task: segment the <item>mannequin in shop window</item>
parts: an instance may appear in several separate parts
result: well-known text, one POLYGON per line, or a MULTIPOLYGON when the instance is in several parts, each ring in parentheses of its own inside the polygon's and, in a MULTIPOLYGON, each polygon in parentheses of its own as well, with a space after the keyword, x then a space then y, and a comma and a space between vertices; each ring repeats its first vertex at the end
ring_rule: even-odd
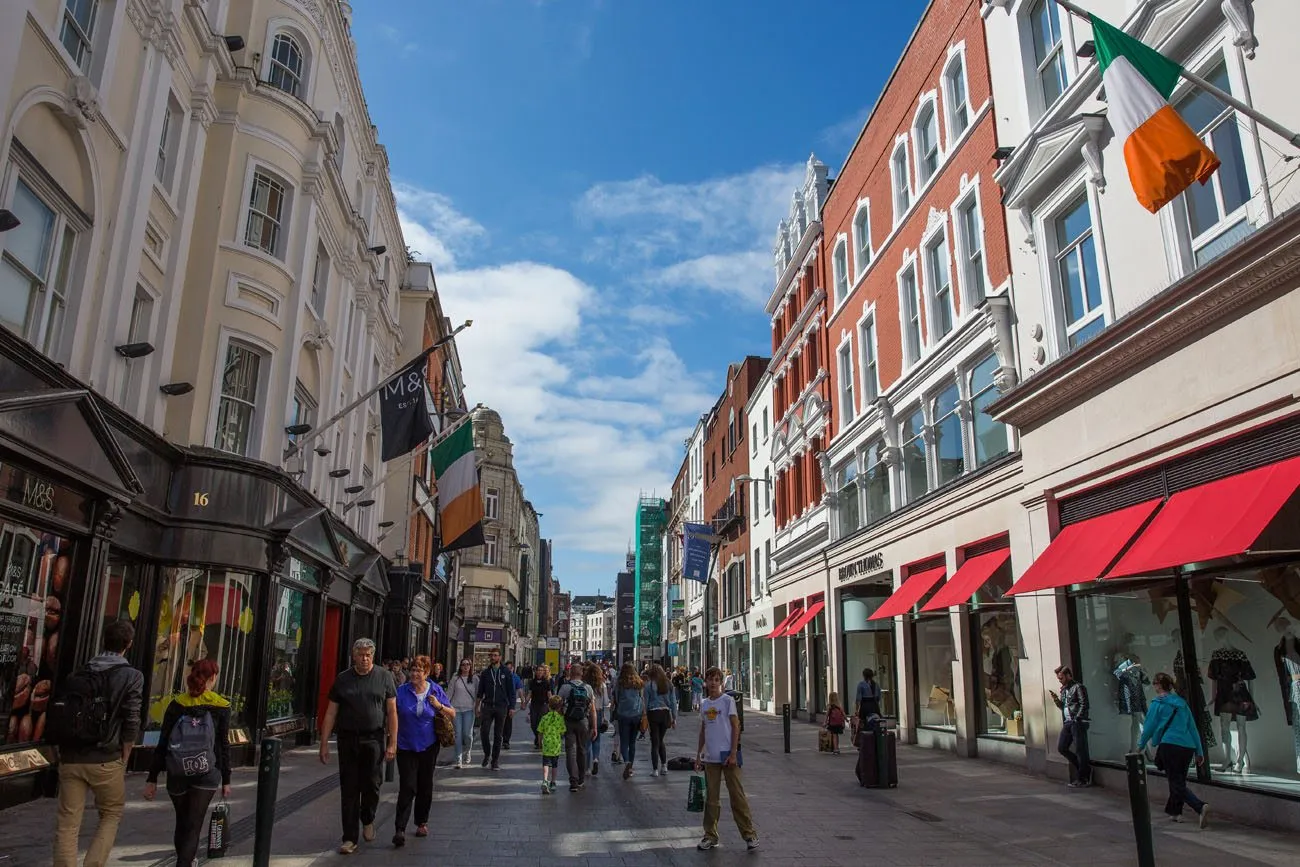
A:
POLYGON ((1212 748, 1217 744, 1209 711, 1205 706, 1192 702, 1191 680, 1195 678, 1199 680, 1199 672, 1194 669, 1189 673, 1183 656, 1181 630, 1175 627, 1170 634, 1171 645, 1178 649, 1172 662, 1173 675, 1175 679, 1175 692, 1196 710, 1196 722, 1207 749, 1212 748))
POLYGON ((1003 616, 985 623, 981 630, 983 682, 986 704, 993 712, 1004 720, 1011 719, 1021 708, 1017 694, 1016 669, 1012 644, 1015 640, 1014 621, 1009 632, 1003 616))
POLYGON ((1274 658, 1287 721, 1293 732, 1293 742, 1296 759, 1296 772, 1300 775, 1300 641, 1291 622, 1285 618, 1278 618, 1273 621, 1274 628, 1282 636, 1274 650, 1274 658))
POLYGON ((1128 730, 1129 752, 1136 752, 1139 738, 1148 708, 1145 686, 1150 685, 1151 681, 1137 654, 1120 652, 1116 654, 1112 660, 1115 666, 1113 673, 1117 681, 1116 702, 1119 715, 1128 720, 1128 730))
POLYGON ((1223 772, 1249 774, 1249 764, 1246 722, 1258 720, 1258 710, 1247 685, 1257 677, 1245 653, 1233 645, 1226 627, 1219 626, 1213 631, 1213 638, 1219 646, 1211 655, 1207 673, 1214 689, 1213 712, 1219 718, 1224 754, 1223 772))

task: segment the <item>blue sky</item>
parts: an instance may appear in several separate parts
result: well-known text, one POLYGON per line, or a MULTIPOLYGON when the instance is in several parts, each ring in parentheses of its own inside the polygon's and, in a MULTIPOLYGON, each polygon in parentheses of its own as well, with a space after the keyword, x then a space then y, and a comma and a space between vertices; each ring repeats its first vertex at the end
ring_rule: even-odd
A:
POLYGON ((772 289, 771 244, 812 151, 836 173, 924 7, 925 0, 828 2, 701 0, 366 0, 355 3, 354 33, 369 109, 386 146, 407 244, 434 264, 447 315, 476 323, 458 339, 470 402, 484 402, 502 413, 526 494, 541 513, 543 535, 555 539, 555 573, 567 591, 610 592, 633 532, 636 498, 641 491, 666 497, 683 455, 683 440, 720 392, 727 363, 771 347, 764 302, 772 289))

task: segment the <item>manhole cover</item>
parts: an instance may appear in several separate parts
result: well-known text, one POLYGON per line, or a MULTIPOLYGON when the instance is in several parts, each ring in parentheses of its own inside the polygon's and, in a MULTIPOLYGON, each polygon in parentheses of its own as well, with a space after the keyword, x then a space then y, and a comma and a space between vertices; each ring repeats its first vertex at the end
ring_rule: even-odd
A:
POLYGON ((925 822, 939 822, 943 820, 938 816, 928 812, 919 810, 913 810, 911 811, 904 811, 909 815, 913 816, 913 817, 925 822))

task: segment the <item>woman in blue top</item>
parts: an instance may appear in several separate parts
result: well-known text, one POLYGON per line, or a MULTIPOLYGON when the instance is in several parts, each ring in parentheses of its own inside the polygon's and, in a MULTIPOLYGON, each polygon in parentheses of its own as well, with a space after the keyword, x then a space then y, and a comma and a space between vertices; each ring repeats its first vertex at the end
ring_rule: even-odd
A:
POLYGON ((414 804, 417 837, 428 837, 428 823, 432 800, 434 772, 440 745, 435 729, 435 714, 442 713, 453 719, 456 713, 442 687, 428 679, 432 666, 429 656, 417 656, 409 671, 409 681, 397 688, 398 744, 396 759, 399 777, 399 793, 396 806, 394 846, 401 847, 405 842, 405 830, 414 804))
POLYGON ((1170 793, 1165 810, 1173 822, 1181 822, 1184 802, 1199 815, 1198 825, 1203 829, 1208 825, 1208 806, 1186 787, 1189 764, 1194 756, 1198 766, 1205 761, 1201 738, 1189 706, 1175 691, 1174 679, 1168 674, 1160 672, 1153 679, 1156 697, 1151 703, 1146 716, 1138 747, 1140 752, 1151 742, 1156 748, 1156 761, 1166 774, 1170 793))
POLYGON ((667 776, 667 764, 665 738, 667 731, 670 727, 675 728, 676 718, 676 706, 670 681, 664 669, 659 664, 652 664, 647 670, 644 682, 644 699, 651 743, 652 776, 657 775, 667 776))
POLYGON ((692 693, 692 702, 693 710, 699 711, 704 693, 705 683, 698 668, 693 671, 690 681, 692 693))

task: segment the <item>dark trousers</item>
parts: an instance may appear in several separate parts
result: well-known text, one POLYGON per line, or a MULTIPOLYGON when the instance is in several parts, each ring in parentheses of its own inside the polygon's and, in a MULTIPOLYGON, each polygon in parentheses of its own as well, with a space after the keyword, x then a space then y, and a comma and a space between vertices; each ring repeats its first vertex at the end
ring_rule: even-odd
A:
POLYGON ((1090 782, 1092 772, 1088 744, 1088 721, 1071 721, 1063 724, 1058 741, 1058 752, 1065 757, 1072 767, 1074 780, 1082 782, 1090 782))
POLYGON ((190 867, 195 864, 200 843, 207 826, 209 816, 208 809, 215 794, 215 789, 190 787, 180 792, 169 792, 176 814, 174 841, 178 867, 190 867))
POLYGON ((1157 754, 1167 776, 1169 791, 1165 812, 1172 816, 1178 816, 1182 814, 1184 804, 1191 807, 1198 814, 1204 809, 1204 802, 1187 788, 1189 765, 1195 755, 1193 748, 1171 744, 1162 744, 1157 747, 1157 754))
POLYGON ((667 760, 666 755, 665 737, 672 720, 671 711, 664 708, 658 708, 648 712, 648 725, 651 743, 651 754, 652 768, 656 769, 662 766, 666 767, 667 760))
POLYGON ((529 708, 529 723, 534 736, 534 744, 538 749, 541 745, 541 737, 537 730, 538 723, 548 710, 548 706, 546 702, 532 702, 529 708))
POLYGON ((502 739, 502 743, 505 748, 509 748, 513 729, 513 715, 507 715, 504 725, 502 739))
POLYGON ((504 707, 492 707, 484 705, 482 709, 482 718, 480 730, 480 740, 485 762, 489 762, 494 765, 498 764, 503 738, 509 718, 508 709, 504 707))
POLYGON ((629 719, 618 718, 617 722, 619 746, 623 762, 633 763, 635 759, 636 744, 639 733, 640 717, 629 719))
POLYGON ((585 784, 589 768, 591 732, 589 720, 585 719, 581 722, 566 721, 567 730, 564 738, 567 769, 570 785, 585 784))
POLYGON ((360 735, 340 733, 338 737, 339 774, 342 801, 341 816, 344 841, 355 843, 359 842, 359 825, 372 825, 375 819, 383 776, 384 736, 382 732, 360 735))
POLYGON ((404 832, 411 817, 412 805, 414 805, 415 825, 428 824, 432 799, 435 768, 440 748, 439 742, 435 740, 432 746, 423 751, 407 750, 398 750, 396 760, 399 779, 399 792, 396 806, 395 827, 398 832, 404 832))

